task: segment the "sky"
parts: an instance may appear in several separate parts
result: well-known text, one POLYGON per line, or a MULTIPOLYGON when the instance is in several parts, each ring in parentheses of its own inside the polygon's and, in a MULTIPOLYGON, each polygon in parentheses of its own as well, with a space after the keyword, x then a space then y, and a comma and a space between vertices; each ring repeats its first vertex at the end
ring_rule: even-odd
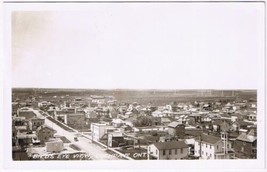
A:
POLYGON ((256 89, 258 85, 258 75, 264 48, 264 7, 263 3, 130 3, 93 3, 77 5, 71 10, 65 10, 63 4, 58 8, 46 10, 44 5, 43 10, 18 10, 12 12, 12 87, 66 88, 95 88, 174 89, 256 89))

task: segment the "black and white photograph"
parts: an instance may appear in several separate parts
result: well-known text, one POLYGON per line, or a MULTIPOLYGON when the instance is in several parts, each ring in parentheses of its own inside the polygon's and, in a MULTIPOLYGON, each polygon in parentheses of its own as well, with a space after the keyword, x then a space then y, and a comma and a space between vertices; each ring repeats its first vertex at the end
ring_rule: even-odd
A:
POLYGON ((256 1, 244 2, 213 1, 209 2, 177 1, 113 1, 56 2, 27 2, 23 3, 8 1, 4 3, 4 24, 3 93, 3 114, 2 118, 4 129, 4 159, 7 169, 23 168, 28 169, 64 169, 64 162, 71 169, 85 169, 152 170, 180 169, 185 170, 206 170, 216 168, 223 170, 266 170, 266 38, 266 15, 265 2, 256 1))

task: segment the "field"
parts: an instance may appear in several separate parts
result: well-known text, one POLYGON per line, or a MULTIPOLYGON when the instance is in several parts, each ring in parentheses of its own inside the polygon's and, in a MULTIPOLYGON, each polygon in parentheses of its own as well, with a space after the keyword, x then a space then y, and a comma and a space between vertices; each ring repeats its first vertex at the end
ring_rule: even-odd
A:
POLYGON ((160 105, 164 105, 175 101, 178 102, 183 102, 206 101, 218 101, 216 100, 225 101, 234 100, 239 98, 246 99, 252 99, 256 102, 257 94, 256 90, 151 90, 136 90, 118 89, 110 90, 88 89, 47 89, 39 88, 41 89, 33 88, 12 88, 12 99, 18 98, 22 101, 27 99, 30 96, 37 97, 37 101, 41 101, 44 100, 59 103, 68 100, 72 100, 76 97, 80 97, 85 100, 89 98, 92 95, 113 96, 117 99, 119 103, 128 103, 137 102, 144 105, 152 104, 156 106, 160 105))

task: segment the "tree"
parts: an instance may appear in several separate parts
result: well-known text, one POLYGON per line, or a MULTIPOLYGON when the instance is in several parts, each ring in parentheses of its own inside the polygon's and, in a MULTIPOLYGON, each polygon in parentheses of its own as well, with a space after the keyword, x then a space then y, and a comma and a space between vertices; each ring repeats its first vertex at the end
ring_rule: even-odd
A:
POLYGON ((138 119, 133 122, 134 126, 138 127, 151 126, 152 126, 153 122, 152 117, 146 116, 140 116, 138 119))

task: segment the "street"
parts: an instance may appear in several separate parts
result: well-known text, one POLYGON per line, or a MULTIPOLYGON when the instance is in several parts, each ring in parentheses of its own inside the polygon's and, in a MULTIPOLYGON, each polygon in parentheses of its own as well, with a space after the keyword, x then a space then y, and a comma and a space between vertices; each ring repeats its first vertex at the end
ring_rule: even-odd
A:
MULTIPOLYGON (((78 141, 76 141, 75 142, 74 137, 77 137, 77 133, 75 132, 70 132, 66 130, 63 129, 56 124, 49 120, 50 119, 45 118, 45 124, 50 127, 56 130, 56 135, 65 136, 69 141, 77 146, 83 151, 87 153, 90 157, 91 159, 96 160, 123 160, 119 158, 114 154, 115 155, 110 154, 105 151, 106 149, 99 146, 91 142, 91 140, 82 136, 78 137, 78 141)), ((37 114, 44 117, 44 116, 40 114, 38 110, 34 110, 36 114, 37 114)))

